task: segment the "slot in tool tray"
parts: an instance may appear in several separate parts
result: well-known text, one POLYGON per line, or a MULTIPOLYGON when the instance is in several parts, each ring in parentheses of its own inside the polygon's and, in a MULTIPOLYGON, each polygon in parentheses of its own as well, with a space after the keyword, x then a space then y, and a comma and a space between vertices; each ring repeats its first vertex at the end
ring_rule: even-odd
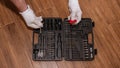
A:
POLYGON ((94 24, 90 18, 83 18, 79 24, 77 25, 70 25, 68 22, 67 17, 63 22, 61 18, 45 18, 43 19, 44 25, 44 27, 40 29, 37 29, 33 30, 33 60, 62 60, 64 57, 64 59, 69 61, 73 60, 80 61, 88 61, 93 60, 95 55, 97 52, 96 48, 95 50, 94 47, 93 30, 94 24))

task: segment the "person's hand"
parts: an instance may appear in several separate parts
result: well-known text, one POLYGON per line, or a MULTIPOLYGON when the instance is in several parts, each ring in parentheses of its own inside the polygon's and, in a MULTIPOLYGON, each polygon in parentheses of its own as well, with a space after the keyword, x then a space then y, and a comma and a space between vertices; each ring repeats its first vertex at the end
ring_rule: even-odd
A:
POLYGON ((28 27, 34 28, 35 29, 43 27, 42 19, 41 15, 40 17, 36 17, 35 13, 33 11, 29 6, 28 4, 28 7, 25 11, 21 12, 20 13, 24 19, 28 27))
POLYGON ((68 20, 75 21, 75 23, 73 25, 78 24, 81 21, 82 12, 79 5, 79 3, 78 0, 69 0, 68 6, 69 6, 70 13, 71 13, 70 16, 68 17, 68 20), (76 21, 75 20, 76 20, 76 21))

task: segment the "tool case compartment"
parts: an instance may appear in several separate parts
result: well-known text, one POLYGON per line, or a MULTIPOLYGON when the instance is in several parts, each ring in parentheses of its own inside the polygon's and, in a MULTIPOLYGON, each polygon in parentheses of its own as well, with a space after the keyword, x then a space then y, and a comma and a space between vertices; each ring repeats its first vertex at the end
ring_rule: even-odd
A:
POLYGON ((96 51, 98 50, 94 49, 94 45, 93 30, 94 25, 93 21, 89 18, 82 18, 81 22, 77 25, 70 25, 68 22, 67 18, 63 20, 60 18, 43 18, 43 22, 44 24, 43 28, 39 29, 34 29, 33 32, 33 52, 32 56, 33 60, 43 60, 47 61, 52 60, 62 60, 64 58, 66 60, 71 61, 75 60, 76 61, 88 61, 93 60, 95 55, 98 52, 96 51))

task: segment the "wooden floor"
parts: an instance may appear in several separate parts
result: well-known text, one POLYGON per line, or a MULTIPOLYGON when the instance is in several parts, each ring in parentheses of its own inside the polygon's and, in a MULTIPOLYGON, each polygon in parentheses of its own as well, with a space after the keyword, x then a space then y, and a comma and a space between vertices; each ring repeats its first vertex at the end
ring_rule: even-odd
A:
MULTIPOLYGON (((92 18, 95 22, 94 34, 95 48, 99 49, 98 50, 98 55, 96 56, 94 61, 86 62, 88 61, 76 61, 72 62, 68 61, 54 61, 48 62, 36 61, 38 62, 32 61, 32 30, 26 27, 26 26, 23 20, 19 14, 17 12, 14 6, 7 0, 0 0, 0 68, 120 68, 120 0, 79 0, 83 13, 83 17, 87 17, 92 18)), ((45 17, 60 17, 64 18, 68 16, 69 14, 67 3, 67 0, 27 0, 27 2, 34 10, 37 16, 41 15, 45 17)))

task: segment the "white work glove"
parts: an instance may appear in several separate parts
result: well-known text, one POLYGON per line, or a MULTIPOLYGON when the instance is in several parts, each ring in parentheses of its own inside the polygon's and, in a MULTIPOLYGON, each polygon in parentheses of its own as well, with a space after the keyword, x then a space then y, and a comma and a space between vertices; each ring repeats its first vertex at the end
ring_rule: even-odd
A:
POLYGON ((69 0, 68 6, 69 6, 70 13, 71 13, 69 17, 68 16, 68 20, 72 20, 72 21, 76 20, 76 22, 72 25, 78 24, 81 20, 82 13, 78 0, 69 0))
POLYGON ((34 12, 29 6, 28 4, 27 8, 28 9, 22 12, 20 12, 20 13, 24 19, 28 27, 34 28, 35 29, 43 27, 42 19, 41 15, 40 17, 36 17, 35 13, 34 12))

